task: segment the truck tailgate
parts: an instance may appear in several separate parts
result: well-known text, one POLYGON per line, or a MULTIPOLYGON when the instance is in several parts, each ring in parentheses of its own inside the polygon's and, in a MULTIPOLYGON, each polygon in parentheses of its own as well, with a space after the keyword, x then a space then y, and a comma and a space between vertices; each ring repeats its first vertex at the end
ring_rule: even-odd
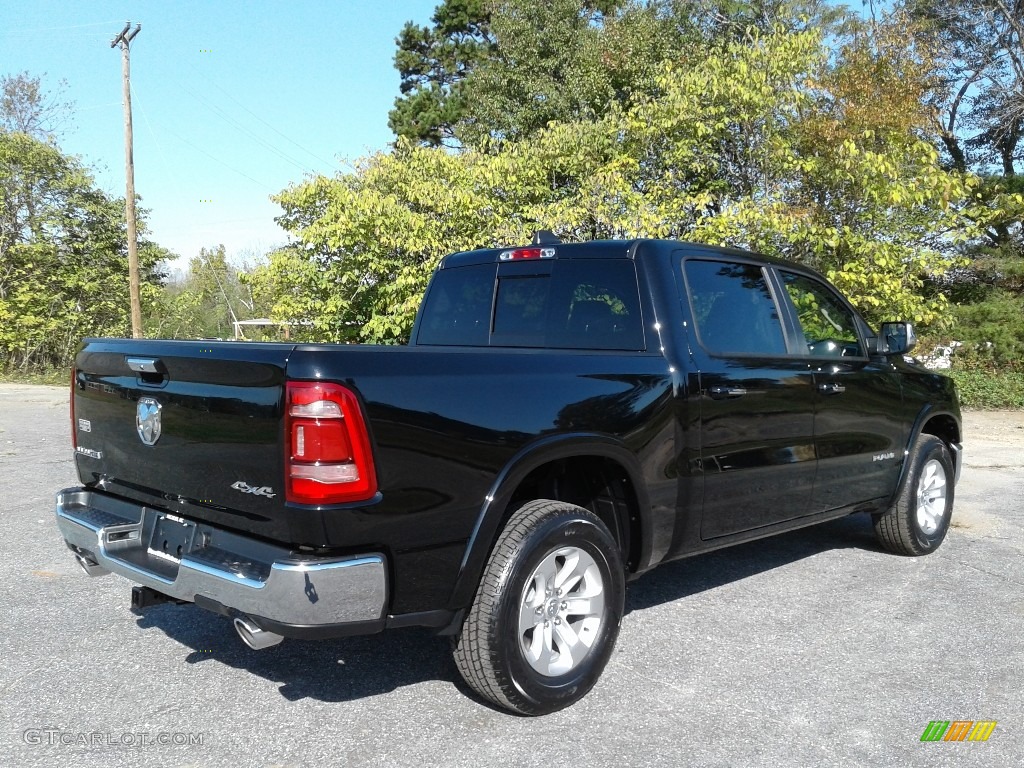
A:
POLYGON ((86 485, 215 524, 285 542, 297 543, 321 538, 319 516, 307 513, 285 514, 282 403, 286 364, 294 346, 286 344, 249 344, 229 342, 121 340, 87 340, 76 361, 73 402, 76 461, 80 477, 86 485))

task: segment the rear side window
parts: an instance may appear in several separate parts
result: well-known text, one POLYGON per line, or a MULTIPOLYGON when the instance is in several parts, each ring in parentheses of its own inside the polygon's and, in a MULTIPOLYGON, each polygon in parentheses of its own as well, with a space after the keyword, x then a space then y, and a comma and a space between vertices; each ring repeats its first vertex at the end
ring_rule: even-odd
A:
POLYGON ((436 274, 424 303, 417 340, 417 344, 430 345, 483 346, 488 344, 491 310, 496 264, 465 267, 442 271, 436 274))
POLYGON ((762 356, 781 356, 787 353, 784 331, 778 310, 762 270, 757 266, 739 263, 703 260, 686 260, 684 264, 684 271, 698 336, 702 345, 712 353, 719 354, 762 356))
POLYGON ((504 265, 496 271, 495 265, 478 265, 439 271, 436 275, 423 307, 417 345, 438 345, 489 346, 609 350, 643 350, 644 340, 636 273, 632 261, 624 259, 579 259, 556 261, 539 269, 533 265, 504 265))

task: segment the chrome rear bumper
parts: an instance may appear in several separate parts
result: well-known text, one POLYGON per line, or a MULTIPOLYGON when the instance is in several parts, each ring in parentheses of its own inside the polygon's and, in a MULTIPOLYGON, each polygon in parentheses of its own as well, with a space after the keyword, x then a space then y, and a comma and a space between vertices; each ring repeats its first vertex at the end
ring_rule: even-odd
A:
POLYGON ((387 569, 383 553, 333 558, 314 558, 197 522, 192 523, 170 515, 171 521, 181 521, 180 557, 176 547, 167 555, 152 538, 161 518, 168 518, 168 513, 81 488, 69 488, 56 494, 56 514, 59 530, 84 567, 94 575, 109 571, 177 599, 215 605, 273 623, 276 632, 289 627, 304 629, 351 624, 374 632, 374 623, 383 623, 387 601, 387 569))

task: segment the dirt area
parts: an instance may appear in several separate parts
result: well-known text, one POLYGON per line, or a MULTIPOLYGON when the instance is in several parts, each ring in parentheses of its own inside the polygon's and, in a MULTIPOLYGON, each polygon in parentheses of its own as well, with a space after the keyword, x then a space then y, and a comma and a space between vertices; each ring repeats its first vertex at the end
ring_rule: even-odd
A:
POLYGON ((1011 442, 1020 442, 1024 454, 1024 411, 972 411, 963 412, 964 440, 965 444, 976 441, 1011 442))

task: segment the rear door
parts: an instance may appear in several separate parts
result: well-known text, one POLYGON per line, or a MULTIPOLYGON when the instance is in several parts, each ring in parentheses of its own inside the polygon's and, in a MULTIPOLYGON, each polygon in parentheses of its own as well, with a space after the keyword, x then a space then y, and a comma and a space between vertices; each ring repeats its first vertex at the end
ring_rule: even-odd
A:
POLYGON ((705 484, 700 535, 704 541, 808 515, 815 476, 814 426, 815 380, 806 360, 791 355, 780 310, 778 290, 765 267, 739 258, 693 256, 682 260, 681 267, 699 345, 690 350, 699 373, 701 446, 699 459, 705 484))

